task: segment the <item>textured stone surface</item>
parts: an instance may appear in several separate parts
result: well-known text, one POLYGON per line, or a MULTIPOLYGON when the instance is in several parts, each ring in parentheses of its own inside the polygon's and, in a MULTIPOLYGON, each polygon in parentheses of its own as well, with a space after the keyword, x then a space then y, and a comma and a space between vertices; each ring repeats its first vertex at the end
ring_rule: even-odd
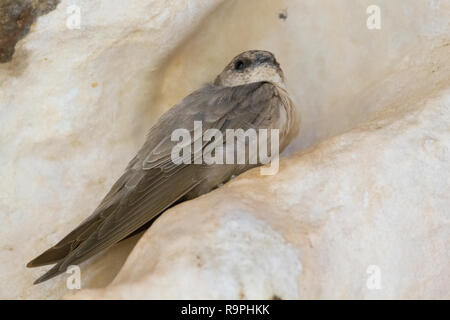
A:
POLYGON ((0 237, 0 298, 57 298, 69 293, 65 286, 66 275, 37 286, 30 285, 45 269, 25 269, 25 263, 50 246, 91 213, 143 141, 146 132, 162 112, 221 71, 225 63, 238 52, 256 48, 274 51, 285 72, 289 89, 302 115, 302 130, 289 152, 299 151, 356 126, 383 110, 375 121, 299 155, 284 160, 279 176, 262 178, 253 171, 209 195, 177 207, 163 215, 141 240, 121 269, 137 238, 129 239, 82 265, 82 288, 103 288, 122 270, 107 290, 81 291, 76 297, 165 297, 193 297, 192 284, 199 288, 195 297, 263 298, 448 297, 449 290, 448 248, 448 145, 449 28, 450 1, 378 1, 382 14, 382 30, 371 31, 366 28, 366 8, 372 1, 336 2, 332 0, 314 1, 155 1, 76 1, 81 9, 81 30, 69 30, 66 26, 68 0, 62 0, 55 10, 39 18, 27 36, 18 42, 12 61, 0 65, 0 211, 2 218, 0 237), (366 285, 368 265, 380 266, 383 289, 370 291, 366 285))
POLYGON ((59 2, 59 0, 3 0, 0 4, 0 63, 4 63, 11 60, 17 41, 28 33, 31 25, 37 17, 54 9, 59 2))
POLYGON ((447 63, 445 71, 435 75, 412 68, 417 78, 406 82, 402 75, 391 76, 378 90, 388 92, 392 83, 406 85, 387 100, 386 111, 379 113, 375 119, 343 135, 330 139, 309 151, 283 159, 277 176, 260 176, 258 169, 245 173, 214 192, 165 212, 140 240, 113 283, 105 289, 85 290, 66 298, 99 299, 209 298, 218 299, 337 299, 435 299, 450 298, 450 210, 450 86, 447 48, 442 47, 435 52, 435 58, 447 63), (380 287, 373 287, 373 277, 378 275, 380 287))
MULTIPOLYGON (((62 1, 55 10, 39 18, 29 34, 18 43, 12 61, 0 65, 0 177, 0 208, 2 219, 0 238, 0 297, 13 298, 57 298, 67 291, 64 279, 39 286, 32 286, 33 280, 46 268, 28 269, 24 265, 37 254, 56 242, 91 213, 145 139, 146 132, 168 106, 155 104, 163 63, 167 57, 195 28, 209 11, 213 9, 217 1, 138 1, 125 3, 121 0, 95 2, 87 1, 76 1, 81 9, 81 30, 66 28, 67 10, 72 1, 62 1)), ((85 269, 84 283, 98 287, 110 281, 130 250, 110 252, 116 262, 107 259, 89 272, 85 269), (109 273, 100 271, 110 266, 109 273)), ((95 259, 85 267, 95 265, 95 259)))

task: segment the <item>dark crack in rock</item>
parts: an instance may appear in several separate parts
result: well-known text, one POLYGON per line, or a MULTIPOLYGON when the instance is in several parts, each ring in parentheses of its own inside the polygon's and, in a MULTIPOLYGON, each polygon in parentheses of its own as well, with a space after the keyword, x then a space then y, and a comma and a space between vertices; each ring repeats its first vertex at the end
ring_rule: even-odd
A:
POLYGON ((60 0, 0 0, 0 63, 5 63, 11 60, 15 50, 16 43, 28 33, 31 25, 38 17, 55 9, 60 0))
POLYGON ((278 17, 280 18, 278 19, 285 20, 289 17, 288 16, 287 9, 283 10, 283 11, 279 13, 278 17))

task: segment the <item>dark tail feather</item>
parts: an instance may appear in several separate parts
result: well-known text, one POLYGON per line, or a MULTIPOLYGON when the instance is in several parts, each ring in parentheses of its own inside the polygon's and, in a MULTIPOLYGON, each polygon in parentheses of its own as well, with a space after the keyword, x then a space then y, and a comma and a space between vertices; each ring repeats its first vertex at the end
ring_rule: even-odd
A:
POLYGON ((59 264, 57 264, 43 275, 36 280, 35 280, 33 284, 35 285, 50 279, 66 271, 61 269, 59 264))
POLYGON ((51 264, 54 264, 58 262, 66 256, 71 250, 71 244, 67 244, 67 245, 53 247, 47 250, 43 253, 28 263, 27 266, 29 268, 38 267, 51 264))
POLYGON ((59 243, 47 250, 43 253, 28 263, 27 266, 28 268, 43 266, 45 265, 58 263, 60 261, 64 258, 72 251, 83 241, 88 238, 91 233, 95 231, 101 221, 100 219, 94 219, 85 222, 74 230, 63 239, 59 243))

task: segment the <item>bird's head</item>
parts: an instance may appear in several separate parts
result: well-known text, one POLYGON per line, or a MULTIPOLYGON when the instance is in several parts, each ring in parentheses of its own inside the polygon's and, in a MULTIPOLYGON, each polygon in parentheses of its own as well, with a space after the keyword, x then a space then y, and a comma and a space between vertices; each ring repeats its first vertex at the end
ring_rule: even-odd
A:
POLYGON ((271 52, 259 50, 250 50, 242 53, 235 57, 216 78, 214 84, 217 85, 232 87, 257 82, 266 81, 271 82, 279 86, 284 87, 284 74, 274 56, 271 52))

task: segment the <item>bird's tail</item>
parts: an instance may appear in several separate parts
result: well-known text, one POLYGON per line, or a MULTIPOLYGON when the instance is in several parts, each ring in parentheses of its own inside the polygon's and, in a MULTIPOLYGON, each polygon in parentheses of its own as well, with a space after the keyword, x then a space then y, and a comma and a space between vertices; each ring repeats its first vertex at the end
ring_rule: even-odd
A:
POLYGON ((55 266, 48 271, 43 275, 33 282, 33 284, 38 284, 45 281, 57 276, 58 275, 66 271, 60 267, 60 264, 56 264, 55 266))
POLYGON ((57 263, 63 259, 71 250, 70 246, 66 245, 62 246, 55 246, 47 250, 37 257, 29 262, 26 266, 30 268, 38 267, 57 263))

